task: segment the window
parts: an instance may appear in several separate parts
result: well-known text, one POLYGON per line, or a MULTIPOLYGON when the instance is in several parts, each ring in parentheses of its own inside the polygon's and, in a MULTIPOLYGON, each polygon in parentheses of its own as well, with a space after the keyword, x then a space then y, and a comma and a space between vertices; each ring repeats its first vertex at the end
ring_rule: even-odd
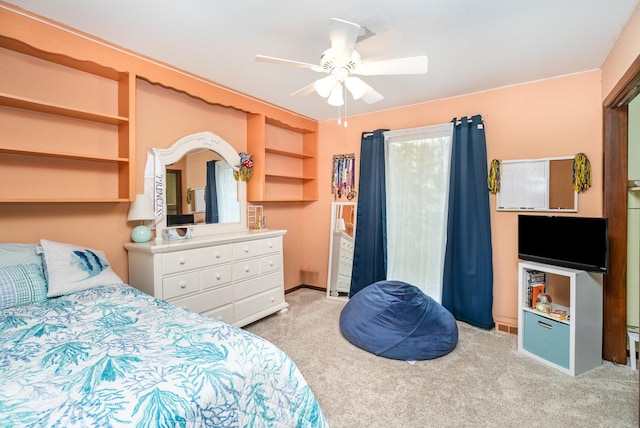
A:
POLYGON ((404 281, 418 287, 435 300, 441 302, 442 279, 446 239, 449 177, 453 123, 396 131, 385 131, 387 246, 387 279, 404 281))

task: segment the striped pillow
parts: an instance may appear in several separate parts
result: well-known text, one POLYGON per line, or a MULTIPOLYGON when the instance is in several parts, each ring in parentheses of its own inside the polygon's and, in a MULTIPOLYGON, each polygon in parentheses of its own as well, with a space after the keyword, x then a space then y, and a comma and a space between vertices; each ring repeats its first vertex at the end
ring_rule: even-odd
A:
POLYGON ((0 268, 0 309, 33 303, 46 300, 47 288, 41 265, 35 264, 29 264, 8 266, 0 268))

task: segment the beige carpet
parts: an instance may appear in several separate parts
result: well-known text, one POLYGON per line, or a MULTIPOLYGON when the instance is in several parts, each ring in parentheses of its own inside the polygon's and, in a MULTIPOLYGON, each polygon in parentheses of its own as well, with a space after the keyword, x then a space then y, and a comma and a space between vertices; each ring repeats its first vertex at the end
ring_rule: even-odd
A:
POLYGON ((331 428, 384 427, 583 427, 638 427, 639 397, 638 372, 606 361, 602 366, 576 377, 569 376, 517 352, 517 337, 507 334, 480 330, 459 322, 459 341, 455 350, 439 359, 410 363, 377 357, 350 344, 341 334, 339 328, 339 315, 344 303, 326 299, 323 292, 302 288, 286 295, 290 308, 287 313, 272 316, 246 327, 250 331, 273 342, 290 355, 300 369, 319 401, 331 428))

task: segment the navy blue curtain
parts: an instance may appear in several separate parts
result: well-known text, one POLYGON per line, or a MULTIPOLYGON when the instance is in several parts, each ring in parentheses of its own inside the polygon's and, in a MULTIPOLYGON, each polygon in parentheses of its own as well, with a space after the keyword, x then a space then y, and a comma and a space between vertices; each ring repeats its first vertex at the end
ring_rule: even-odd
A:
POLYGON ((386 202, 384 137, 383 133, 388 130, 381 129, 373 132, 363 133, 361 140, 359 189, 357 209, 356 232, 350 293, 350 298, 364 288, 378 281, 386 279, 386 202))
POLYGON ((469 121, 466 116, 454 121, 450 178, 447 238, 444 267, 442 303, 457 319, 483 329, 491 329, 495 326, 492 315, 493 297, 493 280, 489 193, 487 185, 487 158, 484 125, 480 115, 475 115, 469 121))
POLYGON ((206 176, 205 199, 206 212, 205 215, 205 223, 209 224, 214 223, 219 223, 219 216, 217 200, 215 165, 217 161, 208 161, 206 168, 206 176))

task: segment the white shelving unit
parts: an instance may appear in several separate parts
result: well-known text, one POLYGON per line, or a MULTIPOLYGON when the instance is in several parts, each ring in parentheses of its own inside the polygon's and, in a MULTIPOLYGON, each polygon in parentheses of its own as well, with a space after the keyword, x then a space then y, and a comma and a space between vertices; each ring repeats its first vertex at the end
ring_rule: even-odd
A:
POLYGON ((518 321, 518 351, 573 376, 581 374, 602 364, 602 324, 603 302, 602 275, 578 270, 532 262, 520 262, 518 272, 518 296, 519 300, 518 321), (527 274, 532 271, 544 272, 548 284, 549 277, 555 275, 569 278, 569 307, 552 303, 553 309, 565 309, 569 315, 567 320, 558 320, 527 306, 527 274))

